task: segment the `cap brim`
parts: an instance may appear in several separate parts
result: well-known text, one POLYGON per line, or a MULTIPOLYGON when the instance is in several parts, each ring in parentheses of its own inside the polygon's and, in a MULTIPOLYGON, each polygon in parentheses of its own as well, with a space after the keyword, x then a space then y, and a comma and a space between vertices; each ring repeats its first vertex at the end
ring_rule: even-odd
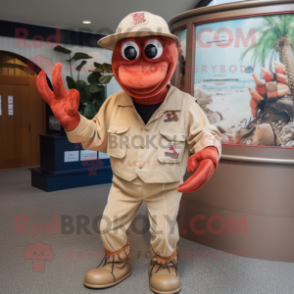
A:
POLYGON ((138 37, 155 36, 162 36, 171 38, 177 41, 179 40, 177 36, 173 34, 164 33, 160 32, 140 31, 135 31, 137 32, 132 31, 134 32, 129 32, 116 34, 112 34, 105 37, 104 37, 97 42, 100 47, 111 50, 113 51, 117 43, 122 40, 126 38, 138 37))

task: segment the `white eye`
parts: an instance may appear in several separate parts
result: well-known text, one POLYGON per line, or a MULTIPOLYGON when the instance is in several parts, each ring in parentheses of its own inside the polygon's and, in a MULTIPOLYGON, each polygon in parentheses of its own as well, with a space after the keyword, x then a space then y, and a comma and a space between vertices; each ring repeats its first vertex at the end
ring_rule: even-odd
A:
POLYGON ((154 59, 158 58, 162 55, 163 49, 162 44, 159 40, 155 39, 152 39, 148 41, 145 46, 145 53, 146 57, 150 59, 154 59))
POLYGON ((135 60, 139 55, 139 48, 137 44, 135 42, 131 41, 128 41, 124 43, 122 47, 122 56, 127 60, 135 60))

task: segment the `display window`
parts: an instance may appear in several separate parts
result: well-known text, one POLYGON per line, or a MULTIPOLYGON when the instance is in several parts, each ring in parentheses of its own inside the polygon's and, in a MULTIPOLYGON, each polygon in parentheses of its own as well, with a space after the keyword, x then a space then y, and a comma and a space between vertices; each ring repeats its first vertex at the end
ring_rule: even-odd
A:
POLYGON ((195 46, 194 59, 194 80, 192 84, 192 93, 212 124, 216 126, 224 136, 229 139, 226 143, 257 146, 286 147, 294 147, 294 125, 293 121, 294 91, 294 69, 293 62, 294 26, 294 13, 256 16, 195 24, 193 30, 195 46))

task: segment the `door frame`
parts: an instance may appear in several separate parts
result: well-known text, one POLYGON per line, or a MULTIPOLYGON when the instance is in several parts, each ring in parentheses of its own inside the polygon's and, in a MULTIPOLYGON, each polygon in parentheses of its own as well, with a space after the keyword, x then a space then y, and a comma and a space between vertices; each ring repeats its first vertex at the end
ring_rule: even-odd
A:
MULTIPOLYGON (((38 92, 35 84, 37 75, 29 76, 20 76, 4 75, 0 75, 0 84, 29 85, 29 117, 30 139, 30 166, 34 166, 39 165, 40 161, 40 151, 39 134, 46 134, 46 104, 38 92)), ((8 167, 0 167, 1 170, 8 167)), ((17 167, 21 167, 19 166, 13 166, 10 168, 17 167)))

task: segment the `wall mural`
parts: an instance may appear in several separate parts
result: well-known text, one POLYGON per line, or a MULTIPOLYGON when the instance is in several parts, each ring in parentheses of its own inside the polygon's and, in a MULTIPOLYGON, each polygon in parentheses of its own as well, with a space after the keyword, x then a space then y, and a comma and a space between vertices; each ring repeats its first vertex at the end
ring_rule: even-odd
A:
POLYGON ((183 91, 185 90, 185 73, 186 53, 186 47, 187 27, 179 29, 173 31, 173 34, 177 35, 179 39, 180 42, 178 43, 179 57, 176 69, 174 74, 171 80, 171 84, 183 91))
POLYGON ((294 102, 294 76, 293 55, 294 33, 294 14, 284 14, 228 20, 197 25, 195 29, 196 34, 194 96, 198 98, 197 101, 207 115, 210 122, 216 126, 228 141, 224 143, 260 146, 294 147, 294 114, 293 110, 294 102))

